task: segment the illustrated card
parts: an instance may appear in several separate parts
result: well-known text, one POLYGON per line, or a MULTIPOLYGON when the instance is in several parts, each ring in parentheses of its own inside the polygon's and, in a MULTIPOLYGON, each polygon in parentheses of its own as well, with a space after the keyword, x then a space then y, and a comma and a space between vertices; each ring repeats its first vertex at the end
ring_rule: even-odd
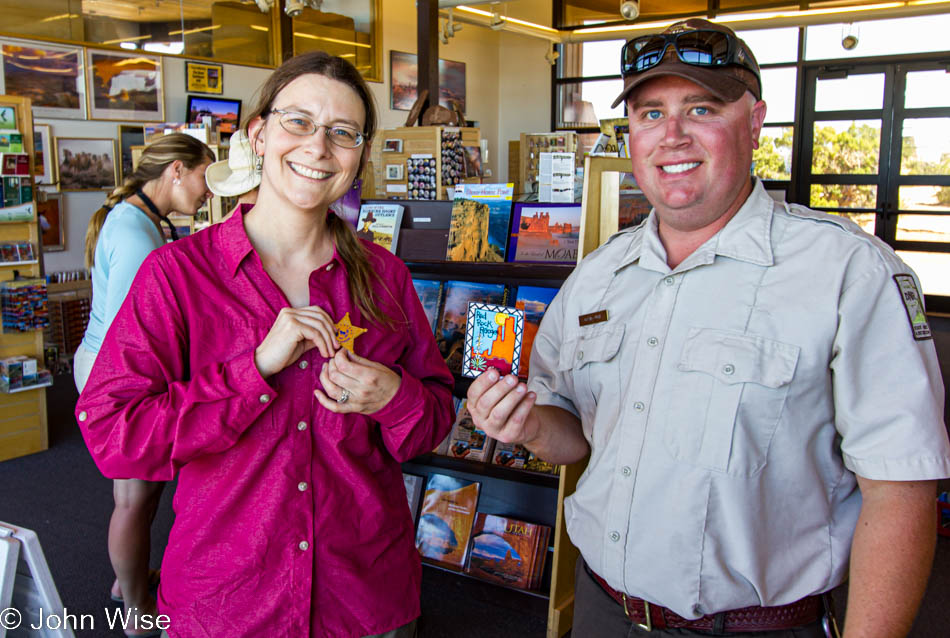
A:
POLYGON ((464 346, 462 376, 477 377, 489 367, 495 367, 501 375, 517 374, 519 369, 524 327, 524 311, 512 307, 476 302, 470 302, 468 309, 464 346))

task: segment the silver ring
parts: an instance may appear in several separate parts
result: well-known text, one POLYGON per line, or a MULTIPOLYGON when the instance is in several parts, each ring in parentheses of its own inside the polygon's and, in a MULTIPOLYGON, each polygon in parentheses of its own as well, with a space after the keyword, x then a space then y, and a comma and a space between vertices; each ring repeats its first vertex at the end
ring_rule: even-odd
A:
POLYGON ((350 396, 349 390, 343 389, 341 396, 337 399, 337 403, 342 404, 346 403, 350 396))

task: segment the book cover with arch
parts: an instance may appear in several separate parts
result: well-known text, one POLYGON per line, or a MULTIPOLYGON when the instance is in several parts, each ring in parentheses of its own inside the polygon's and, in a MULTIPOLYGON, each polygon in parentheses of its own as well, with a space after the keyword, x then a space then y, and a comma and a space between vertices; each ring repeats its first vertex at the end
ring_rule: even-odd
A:
POLYGON ((519 370, 524 328, 524 311, 511 307, 471 301, 468 308, 463 355, 462 376, 476 377, 490 367, 496 368, 501 375, 517 374, 519 370))

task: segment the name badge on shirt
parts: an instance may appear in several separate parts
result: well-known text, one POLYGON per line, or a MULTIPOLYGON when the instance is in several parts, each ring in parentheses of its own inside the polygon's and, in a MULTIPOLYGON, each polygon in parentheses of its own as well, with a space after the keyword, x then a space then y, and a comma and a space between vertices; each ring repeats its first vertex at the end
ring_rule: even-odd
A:
POLYGON ((578 316, 580 326, 585 326, 608 321, 608 311, 606 309, 595 312, 578 316))

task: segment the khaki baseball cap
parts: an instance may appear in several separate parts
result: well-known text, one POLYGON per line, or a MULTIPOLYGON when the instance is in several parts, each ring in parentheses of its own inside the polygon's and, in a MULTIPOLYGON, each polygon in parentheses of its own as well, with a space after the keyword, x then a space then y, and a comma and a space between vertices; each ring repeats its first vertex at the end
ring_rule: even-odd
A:
POLYGON ((757 100, 761 98, 761 85, 759 77, 759 68, 754 56, 746 43, 742 40, 728 27, 697 18, 693 18, 673 24, 659 35, 668 35, 700 30, 721 32, 735 40, 734 63, 721 66, 701 66, 682 62, 677 55, 674 45, 669 45, 662 59, 657 65, 638 73, 634 72, 624 77, 624 87, 610 108, 615 108, 628 97, 633 90, 642 83, 652 78, 667 75, 677 76, 692 81, 705 88, 724 101, 733 102, 737 100, 747 91, 751 92, 757 100))

